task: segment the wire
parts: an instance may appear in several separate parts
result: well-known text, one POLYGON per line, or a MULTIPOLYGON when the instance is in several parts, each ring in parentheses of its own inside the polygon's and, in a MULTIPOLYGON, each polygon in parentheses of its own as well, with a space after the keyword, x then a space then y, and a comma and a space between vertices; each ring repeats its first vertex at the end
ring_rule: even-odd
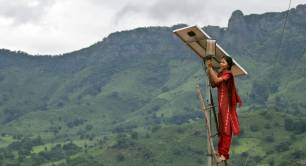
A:
POLYGON ((280 44, 277 50, 277 54, 276 61, 277 63, 279 59, 280 50, 282 46, 283 38, 285 30, 285 29, 287 22, 289 14, 290 8, 291 8, 291 4, 292 0, 290 0, 289 3, 288 9, 286 14, 283 27, 281 35, 280 44))

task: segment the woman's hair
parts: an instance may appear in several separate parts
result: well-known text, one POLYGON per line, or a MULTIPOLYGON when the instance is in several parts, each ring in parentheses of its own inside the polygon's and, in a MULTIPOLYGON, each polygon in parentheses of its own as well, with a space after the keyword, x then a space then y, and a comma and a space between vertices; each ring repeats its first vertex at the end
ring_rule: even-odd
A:
POLYGON ((233 62, 232 58, 228 56, 224 56, 223 58, 225 59, 228 65, 228 70, 231 70, 232 65, 233 67, 233 62))

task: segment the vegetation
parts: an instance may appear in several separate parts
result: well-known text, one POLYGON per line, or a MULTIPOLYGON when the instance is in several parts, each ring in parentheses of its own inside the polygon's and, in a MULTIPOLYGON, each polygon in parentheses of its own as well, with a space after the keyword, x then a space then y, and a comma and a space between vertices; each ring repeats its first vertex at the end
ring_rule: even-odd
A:
MULTIPOLYGON (((14 52, 2 49, 0 53, 0 164, 6 166, 12 165, 29 166, 35 165, 54 166, 80 166, 95 165, 99 166, 124 165, 176 165, 205 165, 206 161, 206 133, 204 129, 203 116, 199 109, 199 104, 195 94, 195 83, 200 82, 203 87, 206 81, 198 58, 172 34, 172 30, 185 25, 178 25, 171 27, 157 27, 139 28, 134 30, 114 33, 92 46, 70 53, 58 56, 34 56, 21 52, 14 52)), ((246 162, 250 165, 305 165, 306 110, 306 65, 306 39, 305 4, 291 10, 282 45, 279 47, 281 33, 283 13, 270 13, 244 16, 235 11, 229 22, 229 27, 223 28, 212 26, 203 28, 214 38, 248 71, 250 75, 235 79, 245 106, 238 110, 242 131, 240 136, 233 138, 230 165, 242 165, 246 162)))

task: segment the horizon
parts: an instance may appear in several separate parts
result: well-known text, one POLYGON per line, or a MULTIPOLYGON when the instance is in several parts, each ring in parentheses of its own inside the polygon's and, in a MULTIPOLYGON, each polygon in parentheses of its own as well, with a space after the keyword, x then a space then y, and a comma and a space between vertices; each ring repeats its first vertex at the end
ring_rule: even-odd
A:
MULTIPOLYGON (((164 3, 156 0, 150 4, 142 4, 138 3, 126 4, 121 4, 120 9, 114 11, 114 6, 118 5, 118 1, 110 2, 98 2, 91 0, 86 5, 79 1, 72 4, 72 10, 65 13, 65 5, 71 7, 69 3, 67 5, 68 0, 62 3, 54 3, 58 0, 49 0, 44 3, 33 0, 29 3, 9 3, 8 6, 12 10, 5 8, 0 14, 0 24, 3 28, 0 32, 2 39, 0 42, 0 49, 5 49, 16 52, 20 51, 32 55, 37 55, 44 56, 49 55, 54 56, 61 55, 77 51, 91 46, 96 43, 101 41, 113 33, 124 31, 130 31, 138 28, 155 27, 161 26, 164 27, 169 27, 180 24, 197 25, 201 27, 212 26, 227 27, 228 21, 232 13, 236 10, 241 10, 245 16, 253 14, 262 14, 274 12, 283 12, 288 10, 288 2, 274 4, 274 2, 264 3, 252 1, 248 4, 238 3, 242 0, 237 0, 229 4, 225 3, 220 3, 210 2, 211 6, 206 7, 203 11, 194 13, 194 9, 199 10, 204 8, 198 5, 199 0, 194 0, 190 2, 173 4, 171 3, 164 3), (92 9, 92 11, 78 15, 74 12, 79 12, 81 6, 85 8, 92 9), (104 19, 103 22, 108 22, 105 25, 96 21, 99 15, 104 19), (215 12, 213 7, 224 8, 219 12, 215 12), (173 11, 168 11, 168 6, 177 8, 173 11), (41 11, 31 11, 37 7, 41 11), (141 5, 145 5, 145 9, 141 9, 141 5), (106 9, 100 14, 102 8, 106 9), (262 6, 262 8, 258 8, 258 4, 262 6), (205 20, 205 24, 202 23, 202 19, 205 20), (66 14, 66 18, 61 16, 66 14), (98 16, 93 19, 93 15, 98 16), (150 11, 143 11, 146 9, 150 11), (109 18, 105 17, 112 16, 109 18)), ((298 0, 291 3, 291 9, 301 4, 306 4, 306 0, 298 0)))

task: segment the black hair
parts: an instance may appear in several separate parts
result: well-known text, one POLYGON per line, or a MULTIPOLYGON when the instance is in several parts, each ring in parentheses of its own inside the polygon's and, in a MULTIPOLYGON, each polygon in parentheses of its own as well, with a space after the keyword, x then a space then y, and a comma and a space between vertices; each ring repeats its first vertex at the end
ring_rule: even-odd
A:
POLYGON ((223 58, 225 59, 228 65, 228 70, 231 70, 231 68, 233 65, 234 64, 232 58, 228 56, 224 56, 223 58))

